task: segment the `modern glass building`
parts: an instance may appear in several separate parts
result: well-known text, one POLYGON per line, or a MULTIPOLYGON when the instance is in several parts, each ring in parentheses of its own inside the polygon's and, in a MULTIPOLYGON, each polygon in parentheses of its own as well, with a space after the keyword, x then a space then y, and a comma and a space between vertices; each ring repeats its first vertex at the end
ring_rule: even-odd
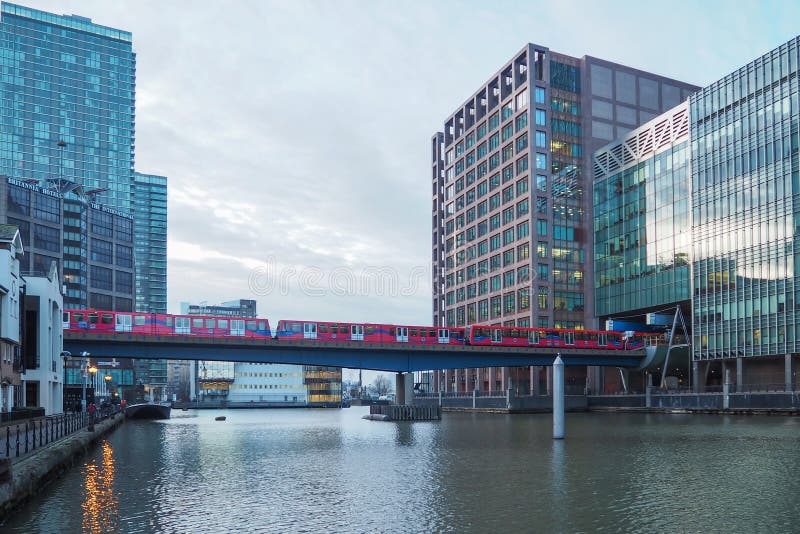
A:
POLYGON ((800 317, 800 276, 797 272, 800 231, 800 163, 798 159, 800 119, 799 75, 800 43, 799 36, 690 96, 689 100, 595 153, 595 310, 600 319, 616 315, 639 317, 664 305, 680 305, 690 314, 695 388, 721 384, 727 372, 739 391, 762 388, 793 390, 798 388, 797 358, 800 317))
POLYGON ((134 302, 133 219, 129 214, 87 200, 81 193, 81 187, 61 187, 64 192, 8 177, 0 179, 0 222, 18 226, 27 253, 21 260, 22 272, 43 274, 49 271, 51 262, 55 261, 62 276, 62 284, 65 289, 63 299, 64 308, 132 311, 134 302))
POLYGON ((691 228, 689 153, 689 117, 687 101, 636 129, 620 139, 595 152, 593 173, 595 314, 604 326, 606 320, 620 315, 644 325, 647 314, 664 310, 679 303, 684 305, 688 314, 690 294, 690 246, 691 228))
POLYGON ((768 383, 798 385, 798 378, 792 364, 800 347, 800 275, 797 268, 800 263, 800 168, 798 164, 798 128, 800 124, 800 102, 798 98, 800 36, 758 58, 693 95, 690 100, 693 226, 693 357, 699 361, 736 362, 736 384, 768 383))
POLYGON ((22 180, 32 179, 43 183, 64 177, 79 184, 88 192, 93 192, 97 201, 109 207, 130 212, 134 161, 135 89, 136 58, 129 32, 94 24, 90 19, 78 16, 61 16, 9 3, 2 3, 0 20, 0 94, 3 104, 0 109, 0 173, 22 180))
MULTIPOLYGON (((695 86, 589 56, 577 58, 555 52, 543 46, 528 44, 523 48, 444 121, 444 128, 431 139, 433 322, 439 326, 461 326, 473 324, 579 329, 596 327, 591 261, 593 255, 591 176, 593 151, 686 99, 695 86)), ((545 379, 539 369, 472 369, 435 375, 434 390, 505 389, 511 380, 521 392, 535 391, 545 379)))
POLYGON ((136 270, 136 310, 151 313, 167 313, 167 177, 137 173, 134 176, 133 193, 133 210, 136 240, 135 252, 136 270))

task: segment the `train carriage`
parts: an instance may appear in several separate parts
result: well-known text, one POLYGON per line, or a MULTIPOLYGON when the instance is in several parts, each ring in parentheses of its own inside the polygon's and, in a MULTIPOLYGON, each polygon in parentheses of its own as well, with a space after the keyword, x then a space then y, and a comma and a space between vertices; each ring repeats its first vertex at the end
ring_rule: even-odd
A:
POLYGON ((617 332, 531 328, 475 325, 469 328, 469 344, 474 345, 489 345, 535 347, 593 348, 600 349, 623 349, 622 334, 617 332))
POLYGON ((384 342, 388 334, 386 326, 377 324, 365 323, 343 323, 311 321, 286 320, 279 320, 275 335, 280 339, 297 340, 353 341, 384 342))
POLYGON ((132 312, 122 312, 87 310, 68 310, 63 313, 63 326, 65 330, 102 333, 107 332, 126 332, 150 335, 195 335, 213 337, 241 337, 271 339, 271 332, 268 320, 263 318, 231 318, 211 316, 188 316, 165 314, 151 314, 132 312))

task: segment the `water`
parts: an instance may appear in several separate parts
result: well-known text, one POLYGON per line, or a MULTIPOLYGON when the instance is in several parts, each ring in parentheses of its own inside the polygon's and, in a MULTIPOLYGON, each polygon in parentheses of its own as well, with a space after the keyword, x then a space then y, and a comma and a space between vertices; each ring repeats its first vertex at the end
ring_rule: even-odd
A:
POLYGON ((7 521, 2 532, 393 532, 788 532, 800 529, 800 456, 797 452, 800 419, 785 417, 751 417, 680 415, 567 414, 566 441, 553 441, 550 415, 445 414, 442 422, 390 423, 361 420, 367 408, 355 407, 343 410, 277 410, 175 411, 169 421, 129 421, 104 440, 90 456, 7 521), (227 415, 226 422, 213 421, 216 415, 227 415))

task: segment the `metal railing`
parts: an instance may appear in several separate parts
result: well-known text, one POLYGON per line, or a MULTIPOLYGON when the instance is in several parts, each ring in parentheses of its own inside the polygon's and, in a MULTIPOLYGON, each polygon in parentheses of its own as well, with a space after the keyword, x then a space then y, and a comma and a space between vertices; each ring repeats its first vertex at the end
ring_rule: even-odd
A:
POLYGON ((119 405, 91 414, 85 413, 69 413, 59 414, 8 425, 0 432, 0 439, 5 441, 0 448, 0 458, 18 458, 52 443, 56 442, 89 426, 100 422, 121 411, 119 405))

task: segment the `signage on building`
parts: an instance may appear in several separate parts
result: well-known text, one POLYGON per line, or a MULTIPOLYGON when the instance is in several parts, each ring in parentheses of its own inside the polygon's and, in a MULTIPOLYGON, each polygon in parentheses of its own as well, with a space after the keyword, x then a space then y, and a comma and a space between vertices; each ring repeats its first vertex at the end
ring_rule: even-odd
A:
POLYGON ((93 209, 97 210, 114 215, 120 216, 129 219, 134 219, 130 214, 111 208, 107 207, 95 202, 88 202, 89 206, 93 209))
POLYGON ((60 199, 61 195, 55 191, 44 189, 34 183, 30 183, 22 181, 9 177, 8 176, 7 180, 10 185, 12 185, 37 192, 45 195, 60 199))

